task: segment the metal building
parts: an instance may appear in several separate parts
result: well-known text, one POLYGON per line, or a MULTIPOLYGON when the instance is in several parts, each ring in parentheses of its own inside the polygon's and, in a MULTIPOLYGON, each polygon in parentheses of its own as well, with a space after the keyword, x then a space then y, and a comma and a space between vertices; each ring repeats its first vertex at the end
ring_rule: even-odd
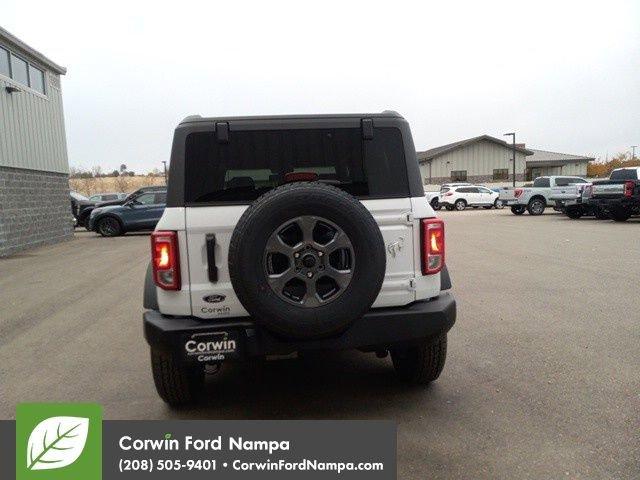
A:
POLYGON ((58 65, 5 30, 0 27, 0 256, 6 256, 26 248, 52 243, 72 238, 73 228, 70 206, 67 152, 60 82, 60 76, 66 74, 66 69, 58 65))
MULTIPOLYGON (((513 180, 513 145, 502 140, 488 135, 483 135, 417 153, 424 185, 437 185, 448 182, 495 183, 503 183, 513 180)), ((539 176, 554 175, 565 175, 586 177, 588 163, 595 158, 526 148, 524 144, 516 144, 516 181, 529 181, 539 176)))
POLYGON ((531 149, 535 153, 527 159, 527 172, 526 179, 531 180, 539 176, 558 175, 566 175, 582 177, 587 177, 587 166, 589 162, 595 160, 595 157, 590 157, 531 149))
MULTIPOLYGON (((449 182, 459 182, 482 183, 506 181, 513 178, 513 146, 500 139, 487 135, 483 135, 417 153, 424 185, 434 185, 449 182)), ((516 146, 516 180, 521 181, 525 179, 526 157, 534 153, 522 146, 516 146)))

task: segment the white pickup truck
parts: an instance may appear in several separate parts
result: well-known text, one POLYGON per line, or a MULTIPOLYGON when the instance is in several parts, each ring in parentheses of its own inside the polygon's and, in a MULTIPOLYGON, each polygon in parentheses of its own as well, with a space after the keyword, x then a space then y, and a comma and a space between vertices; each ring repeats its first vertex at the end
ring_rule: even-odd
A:
POLYGON ((552 197, 554 194, 554 187, 565 187, 574 184, 584 184, 589 183, 581 177, 559 176, 543 176, 535 179, 532 187, 527 187, 505 188, 500 191, 500 201, 511 208, 512 213, 519 215, 523 214, 526 210, 531 215, 541 215, 548 205, 553 205, 552 197))

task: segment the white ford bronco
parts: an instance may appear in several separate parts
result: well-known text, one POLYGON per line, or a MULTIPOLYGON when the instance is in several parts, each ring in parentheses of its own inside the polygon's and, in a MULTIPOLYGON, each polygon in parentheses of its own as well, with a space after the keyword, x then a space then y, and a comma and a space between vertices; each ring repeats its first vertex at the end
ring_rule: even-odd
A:
POLYGON ((389 353, 401 380, 424 385, 439 377, 445 362, 448 331, 455 322, 456 307, 445 262, 445 228, 425 198, 409 124, 398 113, 369 114, 214 118, 188 117, 176 128, 172 148, 166 209, 151 238, 151 260, 144 289, 144 332, 151 349, 152 372, 158 393, 171 406, 195 401, 206 372, 216 371, 224 362, 285 356, 309 350, 356 349, 383 357, 389 353))

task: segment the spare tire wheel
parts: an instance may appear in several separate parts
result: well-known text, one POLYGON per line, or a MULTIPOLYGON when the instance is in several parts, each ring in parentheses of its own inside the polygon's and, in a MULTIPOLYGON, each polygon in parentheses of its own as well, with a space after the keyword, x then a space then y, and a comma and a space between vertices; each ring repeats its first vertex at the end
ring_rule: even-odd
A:
POLYGON ((342 331, 369 309, 379 293, 386 271, 386 256, 381 232, 370 212, 355 198, 338 188, 320 183, 298 182, 284 185, 269 191, 250 205, 241 217, 232 235, 229 248, 229 269, 232 285, 241 303, 258 324, 279 335, 291 338, 306 339, 323 337, 342 331))

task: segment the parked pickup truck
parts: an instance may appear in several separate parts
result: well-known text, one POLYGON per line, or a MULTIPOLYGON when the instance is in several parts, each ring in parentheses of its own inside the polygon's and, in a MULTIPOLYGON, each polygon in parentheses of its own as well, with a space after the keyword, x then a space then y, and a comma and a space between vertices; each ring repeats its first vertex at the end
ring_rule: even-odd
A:
POLYGON ((573 184, 584 184, 589 183, 584 178, 564 176, 543 176, 535 179, 532 187, 523 187, 511 188, 507 187, 500 191, 499 199, 505 205, 509 206, 513 214, 520 215, 526 211, 531 215, 541 215, 547 206, 554 203, 551 199, 553 187, 566 186, 573 184))
POLYGON ((550 198, 551 201, 555 202, 555 209, 561 211, 571 219, 578 219, 584 216, 594 216, 599 219, 606 219, 610 218, 608 213, 592 205, 587 202, 586 191, 591 185, 589 182, 585 184, 572 184, 565 186, 560 186, 552 187, 552 192, 550 198))
POLYGON ((597 181, 593 183, 591 187, 587 189, 587 203, 594 208, 597 208, 608 213, 613 220, 622 222, 634 215, 640 214, 640 167, 629 167, 616 169, 612 171, 608 180, 597 181))

